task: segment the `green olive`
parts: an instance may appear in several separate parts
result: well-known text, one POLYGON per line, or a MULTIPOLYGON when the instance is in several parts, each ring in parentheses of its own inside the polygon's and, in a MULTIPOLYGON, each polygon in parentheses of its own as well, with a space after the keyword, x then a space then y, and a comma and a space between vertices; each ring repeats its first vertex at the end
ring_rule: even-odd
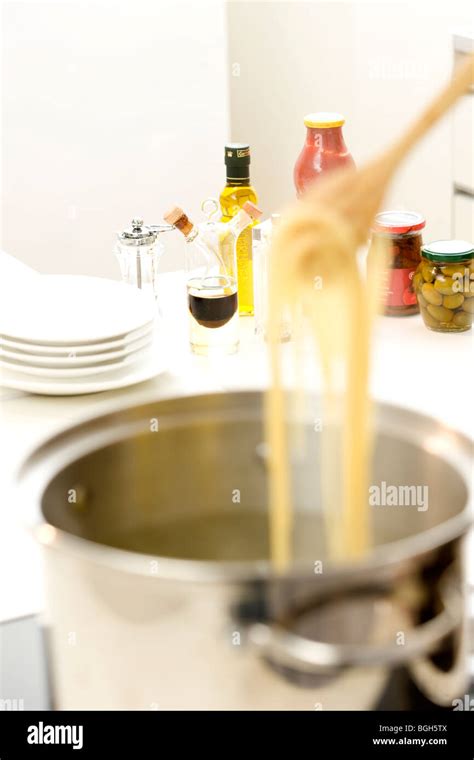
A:
POLYGON ((414 275, 413 280, 413 289, 417 292, 420 290, 423 284, 423 277, 421 273, 422 272, 417 271, 414 275))
POLYGON ((433 282, 435 275, 435 271, 436 271, 434 266, 426 263, 421 263, 421 271, 423 278, 426 282, 433 282))
POLYGON ((453 289, 454 281, 452 277, 439 276, 434 283, 434 287, 437 291, 443 295, 450 295, 454 293, 458 292, 459 286, 457 284, 457 289, 453 289))
POLYGON ((463 302, 462 307, 463 311, 468 313, 470 314, 474 314, 474 298, 469 298, 471 299, 467 299, 463 302))
POLYGON ((441 270, 444 275, 452 276, 455 274, 457 274, 464 278, 467 268, 464 264, 453 264, 451 265, 441 266, 441 270))
POLYGON ((429 304, 427 308, 430 315, 440 322, 446 323, 451 321, 453 318, 453 311, 443 306, 429 304))
POLYGON ((421 310, 422 317, 426 326, 438 329, 440 328, 439 322, 431 316, 431 314, 425 308, 421 307, 420 312, 421 310))
POLYGON ((443 299, 443 306, 449 309, 455 309, 462 305, 464 300, 464 296, 460 293, 456 293, 456 294, 444 296, 443 299))
POLYGON ((471 314, 461 311, 454 314, 453 320, 453 324, 459 327, 470 327, 472 323, 472 318, 471 314))
POLYGON ((426 301, 430 304, 438 306, 442 304, 442 295, 434 289, 434 286, 430 283, 423 284, 421 292, 426 301))
POLYGON ((465 290, 469 291, 469 279, 460 275, 455 273, 453 276, 453 293, 463 293, 464 295, 465 290))
POLYGON ((427 307, 428 303, 420 291, 418 291, 416 295, 417 295, 417 299, 418 303, 419 306, 425 308, 427 307))

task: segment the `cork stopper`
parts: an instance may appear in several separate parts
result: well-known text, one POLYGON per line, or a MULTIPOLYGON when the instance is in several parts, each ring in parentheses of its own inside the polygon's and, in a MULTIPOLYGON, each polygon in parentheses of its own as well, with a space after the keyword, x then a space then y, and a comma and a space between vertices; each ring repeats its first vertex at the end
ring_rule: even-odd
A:
POLYGON ((255 204, 250 201, 246 201, 242 207, 249 216, 254 220, 259 220, 263 213, 255 204))
POLYGON ((176 206, 170 209, 164 216, 165 221, 178 229, 186 238, 190 233, 194 226, 182 209, 176 206))

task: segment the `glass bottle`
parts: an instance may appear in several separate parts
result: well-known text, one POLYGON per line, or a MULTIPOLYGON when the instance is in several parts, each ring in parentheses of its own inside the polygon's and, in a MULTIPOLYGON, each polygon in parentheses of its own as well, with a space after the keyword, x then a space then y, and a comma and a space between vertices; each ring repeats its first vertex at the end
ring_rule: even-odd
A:
POLYGON ((304 119, 304 123, 307 129, 305 143, 294 167, 294 182, 298 198, 321 175, 335 168, 347 166, 355 166, 353 159, 345 143, 342 131, 345 119, 342 114, 330 112, 318 112, 307 115, 304 119))
MULTIPOLYGON (((254 262, 254 283, 255 305, 254 326, 255 334, 267 340, 268 302, 269 258, 271 250, 271 242, 274 230, 280 219, 280 214, 273 214, 270 218, 258 224, 252 229, 254 262)), ((290 318, 288 314, 282 320, 280 328, 280 341, 285 342, 291 339, 291 333, 290 318)))
POLYGON ((207 355, 213 353, 234 353, 239 348, 236 245, 241 231, 252 222, 254 218, 258 219, 261 213, 253 204, 248 204, 227 224, 209 221, 195 226, 180 207, 174 207, 165 216, 165 220, 176 227, 186 239, 186 259, 188 306, 190 321, 190 340, 192 352, 207 355))
MULTIPOLYGON (((250 181, 250 148, 249 144, 232 143, 225 145, 226 185, 220 196, 220 201, 222 216, 220 221, 227 223, 236 215, 246 202, 258 203, 258 196, 250 181)), ((252 315, 254 311, 252 236, 251 227, 246 227, 237 241, 237 263, 238 285, 239 311, 240 315, 252 315)))

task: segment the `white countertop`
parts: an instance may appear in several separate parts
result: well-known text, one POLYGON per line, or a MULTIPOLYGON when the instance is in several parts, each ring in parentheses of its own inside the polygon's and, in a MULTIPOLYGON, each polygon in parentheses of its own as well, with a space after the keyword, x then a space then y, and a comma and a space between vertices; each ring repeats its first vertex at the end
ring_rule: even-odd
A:
MULTIPOLYGON (((187 317, 183 301, 182 273, 163 275, 164 311, 168 316, 166 323, 173 332, 173 348, 169 372, 145 383, 124 390, 77 397, 48 397, 34 396, 0 387, 0 578, 0 621, 40 611, 44 602, 39 549, 23 528, 18 512, 22 506, 15 503, 15 473, 29 452, 54 433, 82 419, 125 404, 138 403, 153 394, 157 397, 222 390, 260 388, 268 383, 265 343, 254 335, 253 318, 240 318, 241 345, 239 354, 217 360, 191 355, 187 341, 187 317)), ((380 317, 377 324, 373 357, 372 390, 376 399, 404 406, 436 417, 446 424, 472 436, 474 415, 471 399, 474 375, 473 331, 460 334, 442 334, 431 332, 424 327, 420 316, 400 318, 380 317)))

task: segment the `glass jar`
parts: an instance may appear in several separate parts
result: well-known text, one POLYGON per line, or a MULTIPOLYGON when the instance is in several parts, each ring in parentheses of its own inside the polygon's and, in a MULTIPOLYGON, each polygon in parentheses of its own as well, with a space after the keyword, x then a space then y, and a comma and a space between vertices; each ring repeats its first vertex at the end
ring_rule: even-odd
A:
POLYGON ((382 286, 384 314, 390 316, 404 316, 418 313, 419 309, 413 287, 413 279, 417 267, 421 261, 422 231, 425 226, 425 220, 420 213, 406 211, 383 211, 376 216, 372 230, 372 235, 368 258, 368 268, 375 257, 381 254, 381 249, 386 250, 387 241, 389 246, 389 267, 386 272, 382 286))
POLYGON ((345 120, 342 114, 330 112, 318 112, 305 116, 304 123, 307 129, 305 143, 294 166, 294 182, 298 198, 320 176, 333 169, 346 166, 354 166, 354 161, 345 143, 342 131, 345 120))
POLYGON ((459 332, 471 329, 474 310, 474 244, 461 240, 440 240, 422 247, 422 258, 414 277, 414 286, 420 309, 426 327, 437 332, 459 332))

